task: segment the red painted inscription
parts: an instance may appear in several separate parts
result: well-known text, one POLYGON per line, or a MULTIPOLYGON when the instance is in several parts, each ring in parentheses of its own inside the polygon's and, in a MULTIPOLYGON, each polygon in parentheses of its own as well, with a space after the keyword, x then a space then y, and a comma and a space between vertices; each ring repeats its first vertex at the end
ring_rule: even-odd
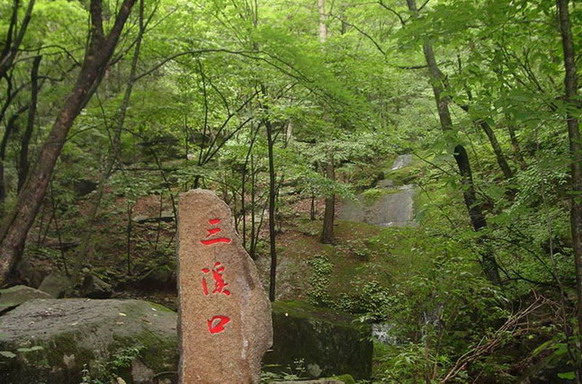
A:
POLYGON ((208 329, 211 334, 217 334, 222 332, 225 330, 224 326, 230 322, 230 318, 225 316, 221 316, 219 315, 211 318, 212 319, 207 320, 208 329))
MULTIPOLYGON (((230 296, 231 292, 227 289, 225 289, 229 284, 225 281, 223 276, 225 269, 221 262, 215 262, 215 263, 212 269, 208 268, 203 268, 201 271, 205 274, 212 273, 212 277, 214 281, 214 288, 211 293, 221 293, 230 296)), ((202 277, 202 288, 203 292, 206 297, 210 293, 206 277, 202 277)))
MULTIPOLYGON (((213 237, 223 230, 219 228, 212 228, 207 230, 208 234, 204 240, 199 240, 202 244, 207 246, 219 243, 231 243, 232 240, 230 238, 222 237, 213 237)), ((215 225, 220 224, 221 220, 217 218, 208 220, 210 225, 215 225)))

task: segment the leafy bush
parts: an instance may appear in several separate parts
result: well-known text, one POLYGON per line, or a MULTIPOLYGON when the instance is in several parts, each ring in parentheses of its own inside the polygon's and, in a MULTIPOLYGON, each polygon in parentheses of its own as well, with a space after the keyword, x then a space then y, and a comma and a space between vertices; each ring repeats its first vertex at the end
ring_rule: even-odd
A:
POLYGON ((328 291, 329 281, 329 276, 332 272, 333 268, 333 264, 330 262, 328 257, 321 255, 317 255, 307 262, 311 269, 311 274, 309 281, 311 286, 307 293, 308 299, 311 304, 318 306, 330 306, 331 302, 330 296, 328 291))

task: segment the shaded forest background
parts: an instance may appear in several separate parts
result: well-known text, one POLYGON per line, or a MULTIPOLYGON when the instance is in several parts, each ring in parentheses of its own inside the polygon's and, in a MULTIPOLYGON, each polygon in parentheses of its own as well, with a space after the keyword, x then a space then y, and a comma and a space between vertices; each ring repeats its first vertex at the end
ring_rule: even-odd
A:
POLYGON ((231 206, 240 235, 252 258, 267 265, 271 301, 290 293, 277 287, 277 254, 286 250, 278 241, 290 228, 300 227, 320 243, 343 248, 382 277, 356 282, 353 289, 340 295, 324 287, 332 267, 324 256, 311 259, 312 283, 306 295, 313 303, 358 313, 364 321, 393 321, 404 343, 384 351, 377 382, 486 382, 520 382, 534 365, 554 365, 561 378, 582 381, 582 363, 579 342, 582 326, 582 154, 578 120, 581 108, 578 84, 582 29, 580 5, 566 1, 377 0, 275 0, 125 1, 1 0, 0 5, 0 187, 0 284, 23 282, 36 286, 44 273, 59 271, 78 283, 88 271, 113 284, 118 291, 131 290, 153 275, 163 273, 170 287, 175 277, 175 217, 179 192, 201 187, 215 190, 231 206), (333 231, 344 228, 333 220, 338 198, 351 198, 357 193, 379 194, 374 183, 388 175, 390 161, 404 152, 414 155, 412 178, 420 190, 416 203, 418 227, 399 232, 371 233, 366 230, 346 240, 333 231), (399 246, 412 262, 390 271, 368 261, 392 257, 399 246))

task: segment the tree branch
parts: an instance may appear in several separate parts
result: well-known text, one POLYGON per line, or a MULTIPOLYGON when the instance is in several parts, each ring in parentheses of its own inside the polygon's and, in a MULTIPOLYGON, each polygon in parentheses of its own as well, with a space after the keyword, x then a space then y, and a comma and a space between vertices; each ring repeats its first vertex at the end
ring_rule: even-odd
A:
POLYGON ((397 12, 393 9, 389 7, 385 4, 383 0, 379 0, 378 3, 380 6, 392 13, 398 18, 402 26, 405 26, 407 21, 405 21, 403 17, 397 12))

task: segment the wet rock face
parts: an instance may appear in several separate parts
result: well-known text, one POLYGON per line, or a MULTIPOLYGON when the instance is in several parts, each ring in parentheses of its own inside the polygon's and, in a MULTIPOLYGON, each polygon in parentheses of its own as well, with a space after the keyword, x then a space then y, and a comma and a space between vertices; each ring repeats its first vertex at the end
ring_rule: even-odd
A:
POLYGON ((373 345, 371 341, 371 330, 370 326, 353 323, 354 318, 348 315, 336 313, 326 309, 317 308, 301 302, 274 302, 273 309, 274 341, 272 350, 267 353, 264 360, 267 370, 278 370, 268 365, 276 365, 283 371, 294 366, 296 361, 302 360, 304 367, 312 377, 323 377, 344 374, 350 374, 357 379, 368 379, 371 374, 373 350, 373 345))
POLYGON ((159 373, 177 370, 178 353, 177 344, 177 314, 158 305, 138 300, 41 299, 29 301, 0 317, 0 351, 6 352, 0 355, 0 382, 8 384, 77 384, 81 382, 84 368, 92 378, 121 377, 127 383, 170 383, 173 377, 159 373))
POLYGON ((178 226, 179 246, 179 291, 181 352, 180 374, 181 384, 223 384, 227 383, 248 384, 259 382, 261 358, 272 342, 271 307, 261 283, 254 263, 242 246, 235 229, 229 207, 212 192, 204 190, 194 190, 180 195, 178 226))
POLYGON ((396 227, 408 227, 417 225, 414 219, 414 197, 416 193, 415 189, 413 185, 403 185, 405 186, 391 188, 377 197, 372 201, 362 194, 358 196, 356 200, 342 201, 338 217, 341 220, 360 222, 381 226, 396 227))
MULTIPOLYGON (((360 222, 381 226, 396 227, 408 227, 417 225, 414 219, 414 199, 416 192, 415 185, 410 184, 397 186, 394 180, 388 179, 378 181, 375 189, 369 190, 375 193, 371 198, 369 194, 364 193, 357 196, 356 200, 345 200, 341 202, 338 217, 341 220, 360 222)), ((395 161, 391 170, 398 170, 411 164, 412 159, 412 155, 400 155, 395 161)))
POLYGON ((405 167, 411 164, 412 160, 412 155, 410 154, 405 154, 403 155, 399 155, 394 162, 392 167, 391 170, 397 170, 405 167))

